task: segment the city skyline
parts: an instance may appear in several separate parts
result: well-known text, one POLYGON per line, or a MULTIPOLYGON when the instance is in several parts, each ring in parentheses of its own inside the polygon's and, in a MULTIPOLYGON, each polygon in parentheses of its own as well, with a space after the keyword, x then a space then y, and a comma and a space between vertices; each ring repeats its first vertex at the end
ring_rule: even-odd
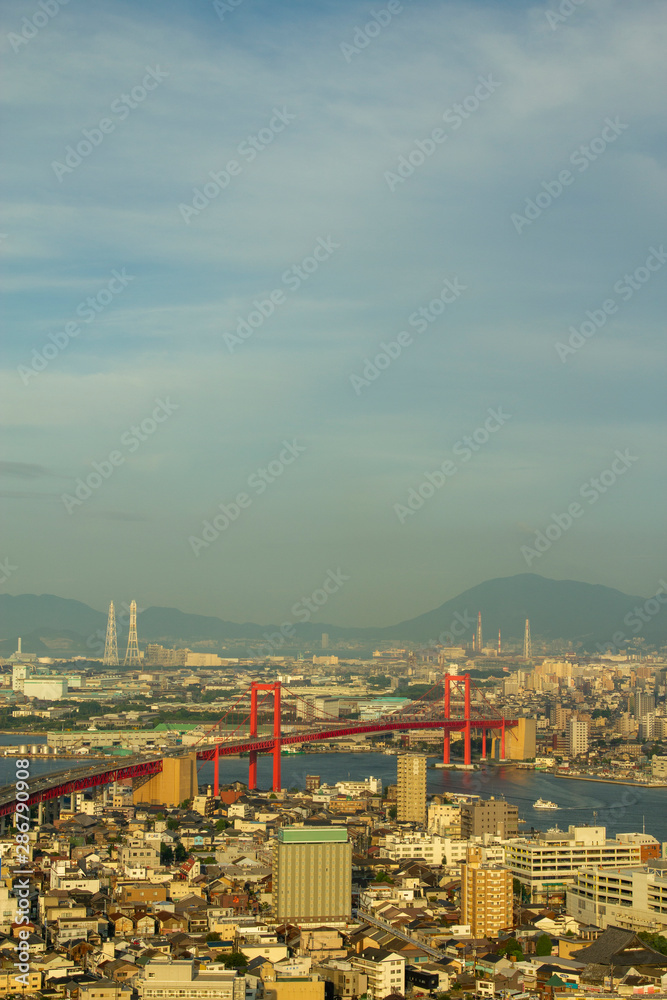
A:
POLYGON ((531 3, 379 4, 374 15, 361 3, 205 3, 193 11, 175 3, 64 5, 38 19, 13 0, 3 10, 9 135, 3 250, 9 322, 1 380, 8 442, 0 472, 7 533, 0 576, 5 593, 52 593, 106 608, 111 595, 141 595, 140 605, 176 607, 233 621, 282 622, 296 602, 336 574, 345 580, 329 595, 320 620, 352 627, 405 621, 485 580, 529 572, 652 596, 665 574, 657 536, 663 496, 660 271, 667 261, 658 220, 664 143, 658 138, 665 9, 657 3, 590 0, 561 21, 531 3))

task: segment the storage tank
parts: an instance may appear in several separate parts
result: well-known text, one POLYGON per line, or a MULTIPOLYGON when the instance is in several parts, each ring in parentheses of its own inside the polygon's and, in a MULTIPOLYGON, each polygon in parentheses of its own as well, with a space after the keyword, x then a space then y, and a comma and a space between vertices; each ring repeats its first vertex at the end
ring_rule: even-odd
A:
POLYGON ((28 745, 21 744, 18 748, 18 754, 20 755, 24 755, 28 753, 28 745))

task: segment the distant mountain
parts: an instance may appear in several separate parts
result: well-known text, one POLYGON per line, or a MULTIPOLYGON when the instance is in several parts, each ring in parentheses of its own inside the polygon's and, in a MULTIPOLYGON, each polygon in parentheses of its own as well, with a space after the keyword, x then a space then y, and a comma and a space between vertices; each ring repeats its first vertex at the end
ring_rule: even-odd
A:
POLYGON ((477 613, 481 610, 484 644, 495 645, 500 627, 503 637, 517 639, 523 636, 526 617, 530 620, 531 634, 550 639, 563 638, 595 645, 611 639, 615 632, 624 631, 628 639, 640 634, 651 642, 664 642, 667 637, 667 611, 657 615, 637 631, 623 622, 635 607, 644 605, 646 598, 628 595, 611 588, 574 581, 548 579, 535 574, 526 573, 487 581, 468 590, 432 611, 380 630, 382 637, 418 641, 436 640, 449 634, 454 645, 458 635, 470 637, 476 627, 477 613))
MULTIPOLYGON (((504 639, 521 639, 526 618, 530 619, 532 635, 552 639, 570 639, 594 650, 597 643, 610 642, 615 633, 623 632, 628 640, 640 634, 652 645, 667 642, 667 611, 662 609, 639 628, 632 617, 633 609, 645 605, 645 599, 599 585, 548 579, 532 573, 485 581, 431 611, 392 626, 375 628, 348 628, 320 623, 295 623, 295 633, 300 642, 318 639, 322 632, 328 632, 332 640, 349 638, 374 643, 383 641, 455 644, 471 639, 480 610, 486 644, 495 645, 499 627, 504 639)), ((0 655, 8 655, 16 646, 17 636, 22 636, 25 651, 57 656, 86 652, 99 657, 103 649, 107 615, 80 602, 49 595, 0 595, 0 655)), ((138 619, 139 642, 190 645, 200 641, 224 642, 246 639, 260 639, 276 630, 277 626, 229 622, 216 617, 185 613, 175 608, 151 607, 141 612, 138 619)), ((119 647, 127 633, 127 620, 119 617, 119 647)))

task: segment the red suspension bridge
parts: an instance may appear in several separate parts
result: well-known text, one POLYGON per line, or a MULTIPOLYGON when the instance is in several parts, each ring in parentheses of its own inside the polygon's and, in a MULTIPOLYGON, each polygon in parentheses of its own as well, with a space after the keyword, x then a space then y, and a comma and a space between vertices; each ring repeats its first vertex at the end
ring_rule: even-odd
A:
MULTIPOLYGON (((220 787, 220 761, 221 757, 249 753, 249 790, 257 788, 257 763, 259 754, 273 754, 273 791, 281 791, 281 752, 283 747, 364 734, 443 729, 443 763, 450 764, 452 733, 463 733, 464 765, 472 765, 472 734, 482 734, 482 759, 487 757, 487 737, 496 733, 500 740, 500 759, 506 759, 506 734, 519 724, 517 719, 505 719, 487 700, 482 690, 472 683, 470 675, 447 674, 419 698, 382 717, 365 721, 347 720, 328 715, 300 696, 290 696, 279 681, 271 683, 251 682, 250 689, 241 693, 226 714, 191 747, 178 749, 158 757, 142 758, 131 763, 125 758, 50 774, 29 782, 29 789, 19 797, 32 806, 93 787, 124 779, 152 776, 162 771, 162 759, 196 752, 199 762, 214 761, 214 794, 218 796, 220 787), (220 735, 229 717, 239 715, 239 706, 250 696, 250 709, 233 731, 220 735), (261 713, 265 715, 264 704, 266 700, 273 728, 271 735, 259 735, 261 713), (297 731, 289 731, 299 715, 303 724, 297 731), (244 736, 236 731, 249 722, 249 733, 244 736)), ((15 786, 0 789, 0 818, 14 813, 18 799, 15 786)))

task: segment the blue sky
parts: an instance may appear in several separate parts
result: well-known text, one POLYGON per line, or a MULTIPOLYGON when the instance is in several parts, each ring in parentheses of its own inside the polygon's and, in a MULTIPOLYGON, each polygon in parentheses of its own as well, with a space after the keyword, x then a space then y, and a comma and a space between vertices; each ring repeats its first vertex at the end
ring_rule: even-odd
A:
POLYGON ((3 8, 5 155, 3 238, 6 339, 1 377, 5 447, 0 492, 4 513, 7 593, 54 593, 104 607, 110 598, 175 606, 240 621, 285 621, 293 604, 319 586, 330 568, 350 577, 320 611, 320 620, 353 625, 387 624, 421 613, 484 579, 529 571, 651 595, 664 575, 664 391, 665 168, 663 143, 665 6, 655 1, 586 0, 578 5, 506 3, 324 3, 273 3, 245 0, 227 11, 212 4, 70 2, 59 9, 9 1, 3 8), (542 554, 525 557, 535 540, 573 502, 583 509, 542 554), (629 448, 633 459, 591 504, 580 491, 629 448), (203 547, 205 523, 247 494, 225 526, 225 511, 203 547), (509 417, 483 440, 488 411, 500 407, 509 417), (276 473, 260 492, 247 481, 270 462, 276 473), (448 458, 456 468, 441 486, 424 486, 448 458), (476 432, 481 443, 466 461, 456 443, 476 432), (397 355, 363 373, 386 344, 397 355), (284 441, 297 442, 297 457, 284 453, 284 441), (447 279, 458 293, 440 298, 447 279))

